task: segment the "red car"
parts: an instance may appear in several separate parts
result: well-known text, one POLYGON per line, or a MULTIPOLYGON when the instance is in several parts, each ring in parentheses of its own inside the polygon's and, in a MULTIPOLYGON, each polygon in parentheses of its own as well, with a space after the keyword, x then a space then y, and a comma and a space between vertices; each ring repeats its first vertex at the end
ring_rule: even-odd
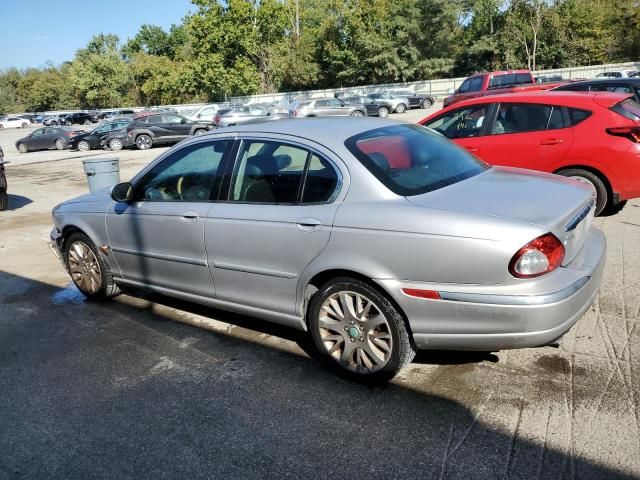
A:
POLYGON ((611 208, 628 199, 640 197, 640 105, 626 95, 607 93, 539 92, 490 96, 457 103, 418 122, 441 133, 489 164, 539 170, 574 178, 593 186, 597 195, 595 213, 600 213, 605 207, 611 208))

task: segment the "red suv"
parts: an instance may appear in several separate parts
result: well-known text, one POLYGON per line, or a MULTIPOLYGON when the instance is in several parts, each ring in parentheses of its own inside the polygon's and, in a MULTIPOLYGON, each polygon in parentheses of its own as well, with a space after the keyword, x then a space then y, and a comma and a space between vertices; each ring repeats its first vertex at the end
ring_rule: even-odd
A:
POLYGON ((464 101, 444 109, 418 122, 441 133, 489 164, 525 168, 549 172, 577 179, 593 186, 597 194, 596 213, 600 213, 605 207, 612 207, 627 199, 640 197, 640 105, 626 95, 607 93, 539 92, 501 95, 464 101))

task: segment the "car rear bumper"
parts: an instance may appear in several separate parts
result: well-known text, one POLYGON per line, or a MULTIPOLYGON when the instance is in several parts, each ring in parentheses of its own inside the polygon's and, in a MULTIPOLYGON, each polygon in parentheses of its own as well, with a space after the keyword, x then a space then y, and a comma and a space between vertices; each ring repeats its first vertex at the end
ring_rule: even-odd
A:
POLYGON ((602 233, 594 228, 590 232, 582 250, 572 262, 564 267, 564 278, 570 273, 571 282, 561 288, 531 295, 521 293, 510 295, 501 290, 499 294, 486 293, 486 288, 482 289, 482 293, 475 293, 467 285, 465 291, 456 291, 454 285, 438 288, 441 299, 423 299, 408 296, 402 292, 402 288, 432 289, 428 284, 393 280, 377 280, 392 295, 407 316, 416 346, 423 349, 481 350, 485 351, 542 346, 555 342, 568 331, 591 305, 600 287, 606 256, 606 241, 602 233))

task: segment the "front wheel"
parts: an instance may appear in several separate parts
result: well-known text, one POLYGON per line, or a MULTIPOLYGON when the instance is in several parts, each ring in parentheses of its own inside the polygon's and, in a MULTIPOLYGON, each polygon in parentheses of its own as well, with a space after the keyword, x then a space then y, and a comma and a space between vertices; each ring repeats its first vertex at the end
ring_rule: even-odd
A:
POLYGON ((557 174, 577 180, 592 187, 594 191, 594 197, 596 204, 595 215, 599 215, 607 206, 609 199, 608 191, 606 186, 602 180, 595 174, 589 171, 580 169, 567 169, 559 172, 557 174))
POLYGON ((338 277, 324 284, 312 298, 308 312, 309 328, 315 345, 328 363, 353 379, 367 381, 387 381, 414 358, 415 352, 403 316, 391 302, 378 290, 365 282, 349 277, 338 277))
POLYGON ((23 129, 28 127, 28 123, 25 122, 21 124, 21 128, 23 128, 23 129))
POLYGON ((197 129, 196 131, 195 129, 194 135, 202 135, 206 133, 208 131, 205 129, 197 129))
POLYGON ((356 110, 351 113, 352 118, 353 117, 363 117, 364 115, 362 111, 356 110))
POLYGON ((55 142, 55 147, 59 150, 63 150, 67 147, 67 143, 63 140, 61 139, 57 139, 55 142))
POLYGON ((123 141, 117 138, 114 138, 109 141, 108 145, 111 151, 118 151, 123 149, 123 141))
POLYGON ((378 110, 378 116, 382 118, 385 118, 389 116, 389 109, 386 107, 380 107, 378 110))
POLYGON ((98 300, 104 300, 118 295, 120 291, 118 287, 113 281, 110 269, 93 243, 85 234, 78 232, 71 235, 65 243, 64 258, 70 275, 77 288, 86 296, 91 299, 98 300))
POLYGON ((78 142, 77 147, 79 151, 81 151, 85 152, 90 150, 91 148, 90 144, 89 142, 85 140, 82 140, 78 142))
POLYGON ((405 112, 407 108, 406 105, 401 103, 396 108, 396 112, 401 114, 405 112))
POLYGON ((141 150, 145 150, 151 148, 152 144, 152 140, 150 136, 145 134, 140 134, 136 139, 136 144, 137 148, 141 150))
POLYGON ((430 108, 433 104, 434 103, 433 100, 429 98, 426 98, 422 100, 421 104, 421 108, 426 109, 430 108))
POLYGON ((28 148, 26 144, 22 143, 21 142, 18 146, 18 151, 21 153, 26 153, 28 152, 28 148))

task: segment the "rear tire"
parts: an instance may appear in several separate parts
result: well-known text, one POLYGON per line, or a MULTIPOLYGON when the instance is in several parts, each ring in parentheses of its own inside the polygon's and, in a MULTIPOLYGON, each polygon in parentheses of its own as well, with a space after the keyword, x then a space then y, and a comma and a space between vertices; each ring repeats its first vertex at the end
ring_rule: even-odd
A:
POLYGON ((380 107, 378 110, 378 116, 381 118, 385 118, 389 116, 389 109, 386 107, 380 107))
POLYGON ((194 131, 194 136, 201 135, 205 133, 206 133, 207 130, 205 129, 198 129, 194 131))
POLYGON ((364 115, 361 111, 357 110, 354 110, 350 115, 350 116, 355 117, 363 117, 364 115))
POLYGON ((401 114, 405 112, 407 108, 405 104, 401 103, 396 107, 396 113, 397 113, 401 114))
POLYGON ((360 280, 349 277, 337 277, 324 284, 312 297, 308 310, 308 325, 314 344, 326 362, 340 373, 354 380, 368 382, 379 382, 389 380, 414 358, 416 350, 412 343, 408 329, 402 314, 378 289, 360 280))
POLYGON ((80 151, 86 152, 91 150, 91 147, 89 142, 85 140, 82 140, 77 143, 77 149, 80 151))
POLYGON ((114 151, 118 151, 123 149, 123 144, 122 140, 115 138, 114 138, 109 141, 108 145, 110 150, 114 151))
POLYGON ((29 124, 25 122, 24 121, 21 125, 21 129, 22 127, 23 129, 28 127, 29 124))
POLYGON ((567 177, 572 178, 593 187, 595 191, 596 206, 595 215, 599 215, 607 206, 609 202, 609 196, 607 188, 603 181, 595 174, 589 171, 580 169, 568 169, 557 172, 558 174, 567 177))
POLYGON ((85 118, 84 125, 91 125, 92 122, 90 120, 86 119, 85 118))
POLYGON ((0 211, 5 211, 8 207, 8 195, 6 191, 1 191, 0 194, 0 211))
POLYGON ((94 300, 105 300, 116 296, 120 293, 120 289, 113 281, 112 275, 109 267, 94 244, 83 232, 72 233, 65 242, 64 253, 64 260, 71 277, 77 288, 88 298, 94 300))
POLYGON ((18 151, 21 153, 26 153, 28 152, 28 148, 26 144, 22 143, 21 142, 18 146, 18 151))

